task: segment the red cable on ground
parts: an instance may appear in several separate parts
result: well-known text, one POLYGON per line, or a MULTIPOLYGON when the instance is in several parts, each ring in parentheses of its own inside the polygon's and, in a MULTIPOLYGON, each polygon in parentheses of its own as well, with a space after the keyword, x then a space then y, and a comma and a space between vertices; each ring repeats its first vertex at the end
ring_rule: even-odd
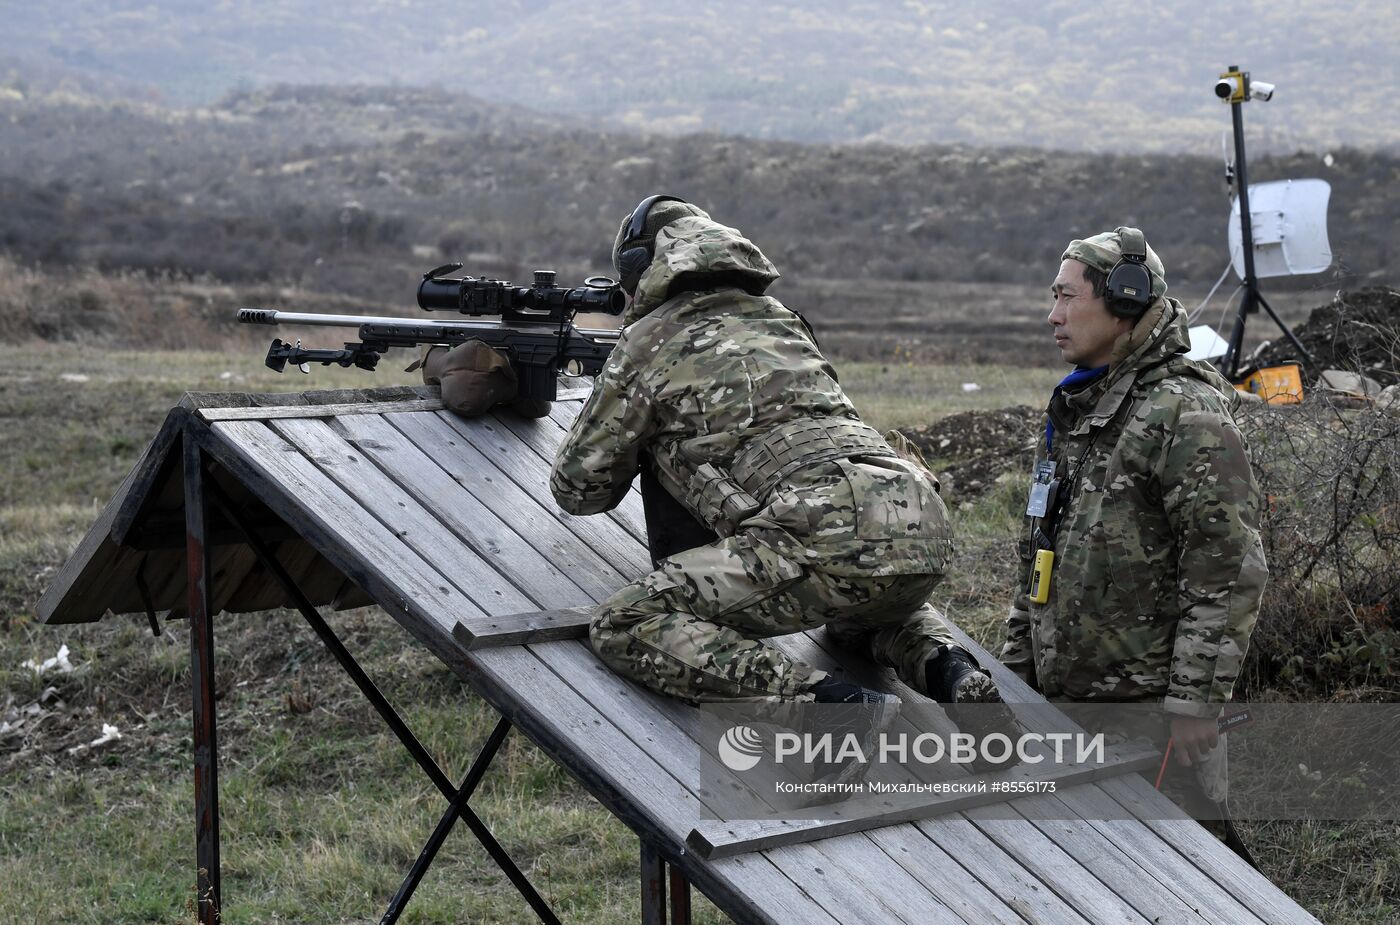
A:
POLYGON ((1175 739, 1169 738, 1154 786, 1159 791, 1172 750, 1175 739))

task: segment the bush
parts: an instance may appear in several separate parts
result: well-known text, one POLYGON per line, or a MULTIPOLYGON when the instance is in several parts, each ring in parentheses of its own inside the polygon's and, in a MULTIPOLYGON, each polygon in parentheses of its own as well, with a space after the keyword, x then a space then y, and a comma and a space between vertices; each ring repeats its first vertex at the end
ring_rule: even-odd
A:
POLYGON ((1261 687, 1284 687, 1301 694, 1331 698, 1393 699, 1400 694, 1400 413, 1370 404, 1360 405, 1326 397, 1311 397, 1300 405, 1250 405, 1239 417, 1264 498, 1262 533, 1271 576, 1245 670, 1245 683, 1257 696, 1261 687))

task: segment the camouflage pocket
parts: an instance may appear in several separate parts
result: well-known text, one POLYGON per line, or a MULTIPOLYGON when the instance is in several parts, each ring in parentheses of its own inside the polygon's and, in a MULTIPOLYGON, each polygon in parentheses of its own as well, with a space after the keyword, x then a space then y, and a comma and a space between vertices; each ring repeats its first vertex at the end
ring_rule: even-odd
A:
POLYGON ((1122 611, 1083 614, 1066 635, 1061 685, 1068 696, 1083 699, 1137 700, 1162 696, 1166 691, 1172 641, 1159 626, 1122 611))
POLYGON ((907 462, 879 457, 855 457, 837 462, 850 488, 855 538, 861 540, 884 540, 946 538, 950 535, 944 509, 929 478, 920 474, 907 462))
POLYGON ((1158 536, 1154 533, 1150 515, 1128 511, 1106 511, 1100 536, 1107 564, 1106 577, 1115 605, 1138 616, 1155 614, 1162 608, 1158 598, 1164 593, 1175 596, 1176 565, 1173 557, 1175 546, 1170 536, 1158 536))

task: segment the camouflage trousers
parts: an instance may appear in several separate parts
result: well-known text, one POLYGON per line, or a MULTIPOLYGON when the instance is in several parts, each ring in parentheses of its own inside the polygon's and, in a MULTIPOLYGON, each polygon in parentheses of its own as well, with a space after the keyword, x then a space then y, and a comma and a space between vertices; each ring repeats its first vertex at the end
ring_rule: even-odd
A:
POLYGON ((814 566, 801 566, 742 533, 662 560, 657 570, 622 589, 600 607, 589 634, 595 653, 614 670, 650 689, 691 702, 811 700, 810 688, 826 673, 769 645, 764 638, 826 626, 829 639, 895 671, 906 684, 925 692, 924 664, 940 644, 955 642, 941 614, 925 602, 941 576, 926 574, 862 577, 834 576, 814 566))

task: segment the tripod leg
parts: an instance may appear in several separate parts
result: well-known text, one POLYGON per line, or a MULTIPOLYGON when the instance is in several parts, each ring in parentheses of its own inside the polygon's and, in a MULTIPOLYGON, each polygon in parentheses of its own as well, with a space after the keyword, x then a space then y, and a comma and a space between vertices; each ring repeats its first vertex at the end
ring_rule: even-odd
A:
POLYGON ((1293 332, 1279 317, 1262 295, 1258 295, 1256 300, 1266 311, 1294 347, 1303 357, 1310 368, 1315 372, 1320 372, 1315 359, 1293 332))

